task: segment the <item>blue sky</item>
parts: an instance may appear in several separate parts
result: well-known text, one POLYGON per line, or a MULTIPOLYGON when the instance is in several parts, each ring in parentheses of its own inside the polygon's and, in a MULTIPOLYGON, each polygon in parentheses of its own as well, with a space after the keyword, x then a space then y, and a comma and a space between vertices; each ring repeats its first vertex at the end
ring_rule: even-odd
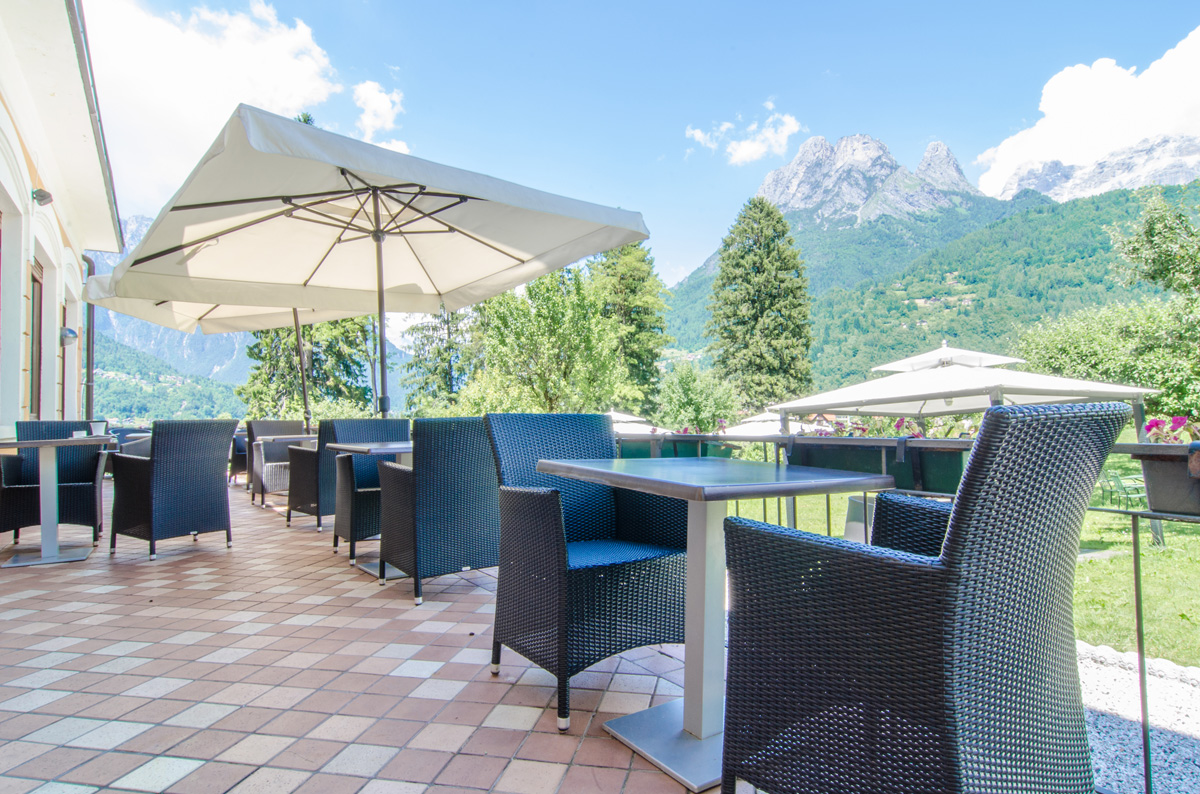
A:
MULTIPOLYGON (((1196 60, 1178 60, 1151 91, 1133 83, 1123 69, 1140 73, 1200 27, 1200 2, 948 3, 562 3, 417 3, 376 0, 210 0, 205 6, 179 0, 84 0, 101 105, 122 212, 153 214, 177 187, 240 100, 289 115, 306 108, 328 129, 410 150, 415 155, 587 200, 642 211, 651 232, 650 244, 665 282, 674 283, 710 255, 767 172, 787 162, 807 137, 867 133, 883 141, 902 164, 914 169, 929 141, 946 141, 974 183, 985 172, 978 156, 1035 126, 1046 83, 1059 80, 1059 116, 1090 120, 1096 112, 1148 118, 1132 135, 1185 131, 1200 135, 1196 60), (1109 79, 1168 107, 1173 86, 1193 112, 1135 113, 1079 107, 1061 94, 1104 105, 1109 79), (1100 58, 1116 61, 1105 69, 1091 68, 1100 58)), ((1060 131, 1056 144, 1027 145, 1021 157, 1071 157, 1075 136, 1060 131)))

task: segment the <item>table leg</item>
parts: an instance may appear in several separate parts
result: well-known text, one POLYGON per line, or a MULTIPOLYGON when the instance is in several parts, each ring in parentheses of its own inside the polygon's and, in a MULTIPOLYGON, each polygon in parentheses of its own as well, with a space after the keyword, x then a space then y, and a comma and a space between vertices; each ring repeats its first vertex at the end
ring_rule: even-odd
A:
POLYGON ((688 502, 688 570, 686 586, 684 698, 611 720, 603 726, 612 735, 648 759, 692 792, 704 791, 720 781, 723 743, 725 648, 725 609, 726 587, 723 523, 727 510, 726 502, 688 502))
POLYGON ((58 507, 57 451, 54 446, 39 447, 39 487, 41 530, 41 557, 46 558, 57 558, 59 554, 58 527, 59 520, 58 507))
POLYGON ((18 551, 1 567, 21 567, 35 565, 86 560, 94 548, 90 544, 85 548, 60 548, 58 532, 59 526, 58 495, 57 449, 51 445, 38 448, 39 464, 39 491, 41 530, 40 550, 18 551))

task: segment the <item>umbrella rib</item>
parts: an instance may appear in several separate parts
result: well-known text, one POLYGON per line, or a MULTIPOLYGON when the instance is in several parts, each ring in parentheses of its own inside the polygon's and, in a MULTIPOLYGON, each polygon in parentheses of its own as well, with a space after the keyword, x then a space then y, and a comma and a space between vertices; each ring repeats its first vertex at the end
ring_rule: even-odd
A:
MULTIPOLYGON (((139 265, 227 235, 284 216, 292 215, 297 210, 302 210, 334 200, 328 197, 308 204, 293 205, 289 203, 282 209, 264 216, 205 236, 195 240, 182 243, 152 254, 141 257, 131 263, 131 267, 139 265)), ((292 200, 287 197, 282 197, 278 200, 288 202, 292 200)), ((188 205, 190 209, 200 205, 188 205)), ((343 197, 351 194, 342 194, 343 197)), ((212 206, 220 206, 219 203, 212 206)))
POLYGON ((412 203, 422 195, 422 191, 418 191, 405 201, 393 196, 387 191, 381 191, 381 195, 384 199, 385 209, 387 205, 387 198, 401 205, 394 213, 389 208, 389 216, 388 221, 384 226, 385 233, 390 230, 395 224, 398 217, 404 210, 412 208, 412 203))
POLYGON ((327 221, 321 221, 314 218, 310 218, 297 215, 292 215, 293 219, 313 223, 320 223, 324 225, 333 225, 338 228, 352 229, 369 234, 371 230, 355 225, 354 221, 358 214, 357 210, 355 215, 348 219, 339 218, 333 215, 314 210, 310 208, 304 208, 304 211, 325 219, 327 221))
POLYGON ((429 219, 442 224, 447 227, 447 231, 451 231, 461 235, 481 245, 497 252, 513 260, 517 263, 524 263, 526 260, 505 250, 474 235, 457 226, 442 219, 429 215, 429 219))
POLYGON ((249 204, 325 197, 325 200, 332 200, 352 195, 359 192, 351 187, 349 191, 342 190, 284 196, 282 195, 218 201, 174 206, 170 208, 171 212, 186 210, 202 209, 249 204))
POLYGON ((337 245, 345 241, 344 235, 357 218, 366 211, 365 205, 360 199, 359 207, 351 217, 344 228, 342 229, 316 264, 308 276, 303 282, 303 286, 306 288, 337 245))

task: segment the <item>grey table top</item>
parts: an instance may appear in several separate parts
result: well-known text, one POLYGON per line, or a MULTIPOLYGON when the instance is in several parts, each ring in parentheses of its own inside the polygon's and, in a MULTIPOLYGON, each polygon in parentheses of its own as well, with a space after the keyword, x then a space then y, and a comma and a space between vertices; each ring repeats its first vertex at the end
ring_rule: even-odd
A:
POLYGON ((892 476, 807 467, 715 458, 644 458, 633 459, 540 460, 536 466, 539 472, 692 501, 710 501, 867 491, 894 488, 892 476))
POLYGON ((105 435, 54 439, 32 440, 0 440, 0 448, 28 448, 97 445, 106 445, 114 441, 113 437, 105 435))
POLYGON ((413 452, 413 444, 410 440, 400 442, 371 442, 349 443, 329 443, 327 448, 335 451, 354 454, 387 455, 405 454, 413 452))
POLYGON ((314 441, 318 438, 316 434, 284 434, 282 435, 274 435, 260 436, 256 437, 256 441, 260 441, 264 443, 272 443, 314 441))

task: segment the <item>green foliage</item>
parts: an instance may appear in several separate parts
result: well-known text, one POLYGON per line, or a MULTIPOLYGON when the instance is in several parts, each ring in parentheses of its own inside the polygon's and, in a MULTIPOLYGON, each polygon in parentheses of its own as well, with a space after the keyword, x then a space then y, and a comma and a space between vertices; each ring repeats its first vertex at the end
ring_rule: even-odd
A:
POLYGON ((1161 187, 1141 189, 1137 193, 1142 203, 1142 212, 1135 230, 1129 235, 1114 226, 1106 227, 1117 250, 1131 264, 1131 275, 1166 289, 1174 290, 1193 299, 1200 299, 1200 231, 1185 212, 1165 198, 1161 187))
POLYGON ((466 384, 477 362, 472 347, 472 333, 476 323, 475 315, 468 310, 448 312, 443 305, 438 315, 432 316, 428 321, 412 326, 408 331, 412 350, 412 358, 405 364, 402 385, 408 392, 406 396, 406 410, 420 416, 439 415, 454 411, 459 392, 466 384))
POLYGON ((604 304, 604 313, 618 322, 618 349, 627 369, 629 382, 642 392, 640 402, 616 407, 648 413, 654 407, 660 374, 658 363, 665 347, 673 340, 665 334, 665 287, 653 269, 653 258, 642 242, 627 245, 602 253, 588 262, 593 283, 604 304))
POLYGON ((1148 413, 1175 416, 1196 416, 1200 403, 1200 329, 1186 299, 1176 296, 1168 300, 1153 298, 1138 303, 1116 304, 1076 312, 1053 322, 1036 324, 1020 337, 1016 349, 1030 370, 1049 374, 1159 389, 1159 393, 1147 396, 1145 401, 1148 413))
MULTIPOLYGON (((787 213, 794 242, 803 253, 812 296, 816 298, 835 288, 851 288, 865 279, 884 280, 899 273, 920 257, 1000 220, 1037 206, 1052 205, 1052 199, 1028 189, 1008 201, 956 193, 956 205, 911 216, 905 220, 886 215, 859 225, 842 228, 816 228, 803 225, 802 213, 787 213)), ((667 315, 667 332, 676 338, 676 347, 688 351, 699 351, 709 343, 703 331, 708 317, 706 306, 716 272, 715 254, 699 268, 674 287, 667 315)))
POLYGON ((660 403, 656 424, 676 430, 687 428, 692 432, 703 433, 716 432, 722 421, 731 424, 739 409, 737 394, 729 382, 717 376, 712 370, 699 371, 689 363, 678 364, 662 381, 660 391, 660 403))
POLYGON ((246 407, 237 397, 233 386, 197 376, 185 376, 159 359, 122 344, 104 334, 96 334, 95 415, 117 424, 143 424, 156 419, 205 419, 225 416, 242 417, 246 407))
POLYGON ((710 309, 712 315, 706 328, 711 339, 716 373, 731 380, 751 406, 758 407, 801 394, 811 386, 811 364, 808 357, 811 340, 810 305, 804 266, 790 236, 788 225, 777 208, 761 196, 749 199, 720 247, 718 275, 714 281, 710 309))
POLYGON ((641 399, 641 391, 631 383, 618 351, 619 334, 616 319, 604 315, 604 302, 582 270, 563 270, 543 276, 526 285, 525 295, 506 293, 486 301, 481 308, 482 319, 480 329, 484 362, 459 395, 459 407, 467 415, 495 411, 563 412, 600 412, 641 399))
MULTIPOLYGON (((304 326, 301 330, 302 341, 311 354, 309 385, 310 401, 344 400, 369 407, 371 391, 368 382, 374 370, 376 338, 370 318, 362 317, 304 326)), ((297 361, 295 332, 291 327, 253 332, 254 341, 247 349, 247 355, 254 362, 247 383, 237 387, 237 394, 247 403, 247 418, 280 416, 289 404, 302 402, 299 365, 297 361)))
MULTIPOLYGON (((351 400, 322 398, 310 404, 313 422, 331 419, 371 418, 376 415, 373 406, 365 405, 351 400)), ((277 418, 283 419, 304 420, 302 400, 288 402, 277 418)))

